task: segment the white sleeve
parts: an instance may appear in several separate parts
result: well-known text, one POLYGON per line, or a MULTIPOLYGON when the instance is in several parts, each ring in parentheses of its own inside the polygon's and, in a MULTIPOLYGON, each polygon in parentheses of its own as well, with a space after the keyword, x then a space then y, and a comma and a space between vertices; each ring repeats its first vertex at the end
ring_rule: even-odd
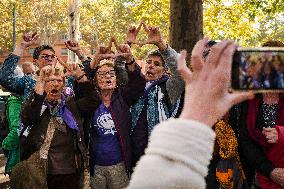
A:
POLYGON ((154 188, 195 188, 197 189, 206 187, 204 177, 207 175, 208 169, 207 167, 212 156, 215 137, 214 131, 208 126, 194 120, 178 119, 173 118, 163 122, 156 126, 151 135, 149 144, 144 156, 140 160, 135 168, 134 172, 132 175, 128 188, 145 188, 149 189, 154 188))

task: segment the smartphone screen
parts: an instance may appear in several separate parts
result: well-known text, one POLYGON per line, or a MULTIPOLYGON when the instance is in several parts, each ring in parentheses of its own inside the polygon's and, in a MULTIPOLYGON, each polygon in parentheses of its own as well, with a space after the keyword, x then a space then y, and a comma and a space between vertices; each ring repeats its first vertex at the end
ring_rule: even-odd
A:
POLYGON ((264 91, 268 90, 272 91, 277 90, 284 90, 284 48, 276 48, 262 47, 264 48, 259 48, 251 49, 253 48, 242 49, 238 49, 235 53, 233 57, 232 77, 231 81, 231 85, 232 89, 237 90, 255 90, 264 91))

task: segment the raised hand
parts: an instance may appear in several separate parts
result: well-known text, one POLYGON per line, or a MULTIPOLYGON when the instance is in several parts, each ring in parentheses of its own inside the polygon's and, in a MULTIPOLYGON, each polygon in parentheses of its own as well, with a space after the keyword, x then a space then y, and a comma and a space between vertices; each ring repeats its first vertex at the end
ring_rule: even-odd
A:
POLYGON ((49 77, 55 73, 55 69, 54 66, 51 66, 50 65, 43 67, 40 71, 39 78, 38 76, 38 81, 43 82, 45 82, 49 80, 49 77))
POLYGON ((139 45, 142 45, 140 46, 147 44, 152 44, 156 45, 159 49, 163 50, 167 48, 165 41, 164 41, 162 36, 158 27, 146 27, 148 26, 144 23, 143 22, 143 27, 148 36, 147 40, 139 45))
POLYGON ((75 53, 80 50, 81 50, 78 42, 70 40, 69 40, 65 42, 65 46, 70 50, 75 53))
POLYGON ((196 44, 192 52, 191 63, 194 72, 191 72, 185 65, 186 52, 182 51, 178 61, 178 69, 185 82, 185 94, 184 107, 182 112, 180 118, 195 120, 205 124, 211 126, 227 112, 235 104, 248 99, 253 98, 253 93, 249 92, 233 93, 229 93, 228 88, 230 80, 232 61, 232 57, 237 45, 230 41, 223 41, 212 47, 211 52, 205 61, 202 57, 202 53, 209 39, 203 39, 196 44))
POLYGON ((30 46, 34 44, 36 44, 37 41, 39 37, 39 36, 36 32, 34 33, 28 33, 24 34, 22 39, 20 43, 21 43, 21 45, 25 47, 25 48, 30 46))
POLYGON ((69 76, 74 76, 76 78, 77 82, 84 82, 88 80, 86 76, 84 71, 82 70, 78 64, 69 64, 66 69, 67 72, 66 72, 64 76, 66 77, 69 76))
POLYGON ((133 61, 133 57, 130 46, 127 44, 117 44, 116 40, 114 38, 113 42, 116 48, 117 52, 115 55, 115 57, 122 57, 124 60, 125 58, 126 64, 131 62, 133 61))
POLYGON ((103 44, 99 45, 98 46, 92 60, 90 64, 91 69, 95 69, 99 62, 104 59, 114 58, 115 56, 113 52, 111 51, 112 45, 113 42, 115 41, 114 38, 111 38, 111 39, 108 46, 104 46, 103 44))
POLYGON ((109 42, 108 46, 105 46, 101 45, 100 47, 100 51, 104 54, 111 54, 112 53, 111 48, 112 48, 112 44, 116 41, 114 37, 111 37, 109 42))
POLYGON ((42 95, 43 95, 44 91, 44 89, 46 82, 48 82, 51 75, 55 73, 55 68, 52 66, 49 65, 44 67, 40 70, 40 72, 39 76, 36 82, 35 88, 34 89, 37 94, 42 95))
POLYGON ((39 37, 40 36, 36 33, 27 33, 25 34, 24 34, 20 42, 15 49, 13 53, 14 54, 20 56, 21 56, 24 50, 28 47, 34 44, 36 44, 39 37))
POLYGON ((66 72, 64 76, 66 77, 69 76, 75 76, 73 77, 78 78, 84 74, 84 72, 80 67, 78 64, 72 63, 68 65, 67 64, 66 71, 66 72))
POLYGON ((60 64, 61 65, 66 69, 68 65, 68 64, 63 61, 59 56, 56 56, 57 60, 60 64))
POLYGON ((65 46, 70 50, 76 54, 82 62, 88 59, 86 55, 85 55, 83 51, 80 47, 79 43, 75 41, 69 40, 65 42, 65 46))
POLYGON ((140 31, 141 27, 143 24, 143 22, 141 22, 137 28, 134 26, 130 27, 128 30, 128 32, 126 38, 125 43, 130 45, 132 44, 136 44, 137 42, 136 40, 138 32, 140 31))

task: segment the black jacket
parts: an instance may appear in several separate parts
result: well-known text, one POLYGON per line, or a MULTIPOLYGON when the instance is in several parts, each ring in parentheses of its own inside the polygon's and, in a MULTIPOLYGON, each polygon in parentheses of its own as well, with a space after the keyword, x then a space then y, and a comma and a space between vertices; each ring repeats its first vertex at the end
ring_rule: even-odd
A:
MULTIPOLYGON (((45 100, 46 95, 39 95, 34 92, 33 91, 23 105, 21 113, 21 122, 27 126, 22 132, 20 139, 21 151, 21 159, 24 160, 30 157, 35 151, 39 150, 44 141, 44 137, 46 132, 51 115, 48 107, 41 115, 42 106, 45 100), (23 134, 24 130, 29 130, 29 134, 26 136, 23 134)), ((84 82, 86 83, 75 84, 76 86, 84 95, 80 98, 75 99, 74 97, 70 97, 66 99, 66 104, 68 109, 74 117, 79 128, 79 132, 75 132, 74 137, 74 143, 78 149, 82 156, 85 162, 88 162, 88 152, 86 146, 83 139, 84 135, 83 120, 81 116, 85 112, 98 106, 98 95, 95 95, 96 93, 93 86, 88 82, 84 82)))
MULTIPOLYGON (((136 102, 139 97, 143 95, 146 82, 145 78, 141 72, 141 69, 136 63, 134 71, 125 71, 128 75, 128 83, 117 88, 112 95, 110 107, 110 111, 118 134, 120 145, 122 150, 122 154, 127 173, 129 173, 131 168, 132 155, 130 135, 131 125, 131 121, 130 106, 136 102)), ((93 108, 88 115, 92 117, 84 119, 90 122, 84 124, 89 125, 90 131, 90 141, 89 145, 90 157, 90 163, 91 175, 95 174, 94 173, 95 158, 95 154, 99 137, 95 127, 93 127, 93 116, 96 110, 102 102, 100 101, 97 107, 93 108)), ((79 91, 75 91, 75 95, 77 93, 82 93, 79 91)))
MULTIPOLYGON (((248 110, 248 104, 249 103, 245 102, 241 104, 240 105, 239 133, 239 150, 240 156, 246 176, 249 184, 251 185, 254 176, 256 171, 269 178, 271 173, 275 167, 273 163, 269 160, 267 159, 262 147, 248 135, 247 125, 246 122, 248 110)), ((260 97, 255 97, 258 98, 260 97)))
MULTIPOLYGON (((235 106, 230 110, 230 114, 229 123, 232 127, 238 139, 238 150, 243 169, 245 173, 246 179, 249 186, 253 185, 253 180, 255 175, 255 171, 260 173, 269 178, 271 173, 275 167, 272 162, 267 159, 262 147, 252 139, 250 138, 248 134, 246 122, 248 107, 248 102, 243 103, 235 106)), ((207 189, 219 188, 219 184, 216 179, 215 171, 216 169, 216 165, 219 160, 219 156, 213 156, 209 166, 209 170, 208 174, 206 178, 207 189)))

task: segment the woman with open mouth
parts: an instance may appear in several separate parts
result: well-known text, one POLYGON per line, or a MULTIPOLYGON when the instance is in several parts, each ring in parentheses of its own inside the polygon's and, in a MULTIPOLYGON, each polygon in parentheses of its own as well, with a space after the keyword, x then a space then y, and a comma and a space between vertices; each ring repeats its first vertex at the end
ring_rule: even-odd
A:
MULTIPOLYGON (((90 133, 90 163, 92 179, 92 188, 123 188, 128 185, 131 166, 131 146, 130 139, 131 121, 130 106, 135 103, 138 98, 143 94, 146 82, 142 74, 139 66, 135 62, 131 53, 131 56, 124 57, 122 56, 118 59, 122 58, 126 65, 126 70, 128 78, 128 82, 123 85, 120 82, 118 69, 119 64, 113 60, 107 59, 101 61, 96 65, 94 81, 96 87, 99 92, 101 99, 100 105, 94 110, 93 109, 90 133)), ((122 44, 123 48, 126 48, 128 52, 130 52, 130 48, 127 44, 122 44)))

